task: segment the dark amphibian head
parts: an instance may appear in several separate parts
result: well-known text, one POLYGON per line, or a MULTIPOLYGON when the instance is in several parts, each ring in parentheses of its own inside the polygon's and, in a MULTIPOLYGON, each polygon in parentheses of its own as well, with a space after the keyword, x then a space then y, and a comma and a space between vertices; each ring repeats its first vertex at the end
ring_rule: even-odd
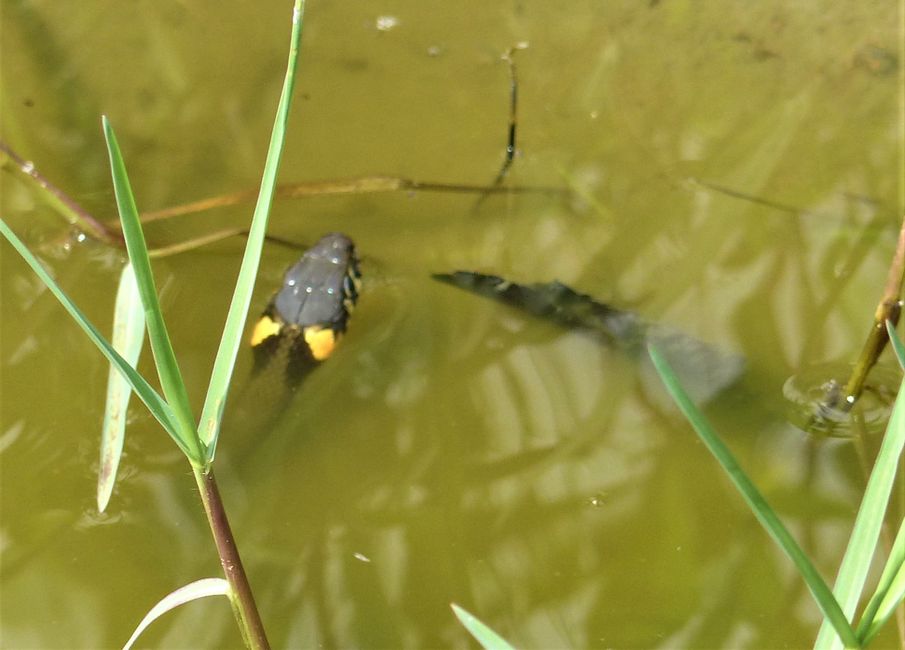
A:
POLYGON ((268 363, 275 354, 289 354, 289 376, 299 373, 292 368, 309 366, 329 358, 346 328, 350 314, 357 300, 360 274, 354 244, 350 238, 340 233, 331 233, 324 236, 313 246, 285 273, 282 286, 273 297, 254 329, 251 340, 259 363, 268 363))

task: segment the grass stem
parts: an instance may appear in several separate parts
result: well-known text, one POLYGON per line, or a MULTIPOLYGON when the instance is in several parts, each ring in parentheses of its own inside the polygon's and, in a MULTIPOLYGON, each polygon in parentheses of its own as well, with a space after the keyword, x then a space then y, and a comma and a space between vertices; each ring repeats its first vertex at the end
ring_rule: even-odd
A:
POLYGON ((905 218, 903 218, 895 253, 889 269, 886 283, 880 300, 875 311, 874 321, 862 351, 844 391, 846 403, 842 408, 850 407, 860 396, 868 373, 876 362, 889 340, 885 324, 888 319, 895 326, 898 322, 902 305, 901 295, 905 278, 905 218))
POLYGON ((193 472, 201 495, 204 508, 226 579, 230 586, 233 609, 240 629, 247 646, 254 650, 269 650, 270 646, 254 598, 251 587, 244 569, 238 550, 217 485, 212 467, 202 469, 193 465, 193 472))

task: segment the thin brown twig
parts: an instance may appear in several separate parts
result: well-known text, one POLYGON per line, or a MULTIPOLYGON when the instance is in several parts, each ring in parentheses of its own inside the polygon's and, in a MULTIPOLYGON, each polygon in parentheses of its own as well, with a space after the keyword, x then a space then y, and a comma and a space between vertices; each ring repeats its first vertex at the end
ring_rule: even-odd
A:
POLYGON ((905 282, 905 217, 903 217, 895 253, 891 262, 881 298, 876 308, 871 328, 860 355, 843 390, 831 390, 817 408, 815 419, 827 409, 840 409, 845 412, 851 409, 863 391, 867 376, 883 351, 889 339, 885 324, 888 319, 894 326, 898 323, 903 303, 901 296, 905 282))
POLYGON ((96 218, 63 191, 52 183, 36 169, 33 163, 22 158, 4 142, 0 139, 0 152, 4 153, 14 164, 14 169, 36 184, 57 207, 69 223, 78 225, 83 228, 93 237, 103 242, 120 248, 124 247, 124 239, 118 229, 110 229, 101 221, 96 218))
POLYGON ((247 229, 237 228, 220 230, 198 237, 179 242, 175 244, 160 247, 149 250, 149 257, 154 258, 161 258, 174 255, 191 250, 235 236, 240 235, 247 235, 247 229))
MULTIPOLYGON (((376 175, 345 179, 293 183, 277 186, 275 197, 282 199, 332 195, 404 191, 443 192, 456 193, 522 193, 563 194, 568 192, 561 188, 541 186, 526 186, 509 188, 466 184, 423 182, 401 177, 376 175)), ((257 195, 257 190, 242 190, 157 210, 145 212, 141 217, 142 223, 147 223, 234 205, 253 200, 257 195)))
POLYGON ((876 308, 873 325, 852 374, 845 388, 846 409, 850 408, 861 394, 868 373, 875 363, 884 349, 889 339, 885 323, 888 319, 895 327, 898 322, 902 306, 902 292, 905 281, 905 217, 903 217, 895 253, 888 274, 882 297, 876 308))
MULTIPOLYGON (((149 258, 163 258, 200 248, 207 245, 228 239, 235 236, 248 237, 249 230, 244 228, 231 228, 217 231, 170 245, 163 246, 149 250, 149 258)), ((264 236, 266 241, 295 250, 301 249, 305 246, 298 242, 270 234, 264 236)))
POLYGON ((507 63, 509 69, 510 85, 509 108, 509 115, 507 133, 507 141, 504 160, 496 176, 488 189, 484 190, 476 201, 471 211, 474 215, 491 193, 500 188, 512 165, 517 151, 518 101, 518 76, 514 56, 516 51, 528 47, 524 42, 510 47, 500 58, 507 63))

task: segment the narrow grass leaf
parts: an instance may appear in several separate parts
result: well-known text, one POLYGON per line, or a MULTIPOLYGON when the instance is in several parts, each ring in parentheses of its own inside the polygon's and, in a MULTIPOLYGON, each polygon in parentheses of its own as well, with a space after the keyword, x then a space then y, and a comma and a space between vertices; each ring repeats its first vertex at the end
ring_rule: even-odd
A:
MULTIPOLYGON (((108 376, 107 392, 101 440, 97 492, 98 512, 104 512, 111 496, 123 448, 128 407, 132 391, 127 381, 112 364, 108 376)), ((131 264, 126 263, 121 274, 114 310, 112 345, 134 369, 137 365, 145 334, 145 324, 144 313, 131 264)))
POLYGON ((204 452, 196 431, 187 393, 170 340, 161 309, 151 267, 147 248, 137 210, 118 143, 109 121, 104 115, 102 123, 107 144, 115 193, 124 236, 145 312, 148 334, 163 392, 175 415, 179 426, 176 431, 181 440, 180 448, 189 450, 188 457, 194 464, 203 465, 204 452))
POLYGON ((883 626, 905 595, 905 520, 901 524, 889 557, 883 571, 876 590, 868 604, 857 627, 856 632, 865 646, 883 626))
POLYGON ((889 319, 885 323, 890 342, 896 357, 901 368, 905 369, 905 346, 897 333, 894 325, 889 319))
POLYGON ((219 436, 221 418, 244 329, 259 265, 283 147, 294 85, 300 43, 304 2, 296 0, 293 12, 292 30, 288 63, 265 164, 261 186, 248 236, 247 243, 214 365, 198 429, 201 439, 207 450, 206 462, 211 462, 214 457, 219 436))
POLYGON ((905 598, 905 569, 900 565, 898 572, 895 574, 889 589, 879 605, 877 613, 871 624, 866 631, 863 641, 865 646, 871 641, 893 615, 905 598))
POLYGON ((514 650, 514 646, 510 644, 492 629, 466 610, 455 604, 451 604, 454 613, 461 623, 480 644, 486 650, 514 650))
POLYGON ((168 433, 179 443, 179 439, 176 433, 177 422, 175 416, 169 406, 162 398, 147 382, 111 345, 66 294, 46 270, 41 263, 7 225, 4 221, 0 218, 0 234, 3 234, 55 296, 93 342, 107 358, 127 379, 133 389, 168 433))
POLYGON ((129 650, 144 630, 159 617, 177 607, 192 601, 211 596, 230 596, 229 582, 221 578, 207 578, 195 581, 172 592, 159 601, 145 616, 135 630, 130 638, 123 647, 123 650, 129 650))
MULTIPOLYGON (((851 536, 838 572, 833 593, 847 616, 852 618, 862 595, 865 582, 877 545, 891 493, 893 488, 899 459, 905 446, 905 391, 901 385, 873 469, 870 475, 855 522, 851 536)), ((838 641, 824 623, 814 647, 822 648, 839 647, 838 641)))
POLYGON ((648 349, 652 361, 668 392, 708 449, 718 461, 764 528, 792 561, 804 579, 826 619, 830 621, 838 634, 848 646, 855 647, 859 645, 853 629, 826 583, 800 547, 750 479, 741 468, 735 458, 713 430, 701 412, 694 404, 682 387, 671 368, 655 347, 650 345, 648 349))

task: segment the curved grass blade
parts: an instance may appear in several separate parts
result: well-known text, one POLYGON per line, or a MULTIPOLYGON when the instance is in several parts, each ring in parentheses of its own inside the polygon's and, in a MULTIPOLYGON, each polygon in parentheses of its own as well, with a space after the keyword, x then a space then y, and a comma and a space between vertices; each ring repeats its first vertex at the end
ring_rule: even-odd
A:
MULTIPOLYGON (((137 371, 118 353, 66 294, 44 268, 40 262, 1 218, 0 221, 0 232, 14 247, 48 288, 106 357, 127 379, 133 389, 164 428, 181 447, 180 439, 176 434, 177 421, 171 408, 137 371)), ((188 454, 188 450, 183 448, 184 453, 188 454)))
POLYGON ((814 566, 728 449, 713 430, 701 412, 693 403, 682 387, 672 369, 654 346, 649 344, 648 349, 650 357, 668 392, 708 449, 718 461, 764 528, 792 561, 807 584, 825 618, 847 646, 856 648, 860 645, 854 631, 833 594, 814 566))
MULTIPOLYGON (((128 407, 132 391, 127 381, 112 365, 109 374, 101 441, 97 493, 98 512, 104 512, 112 493, 123 447, 128 407)), ((131 264, 127 263, 122 270, 115 303, 112 342, 113 346, 134 369, 137 365, 145 334, 145 324, 144 313, 131 264)))
POLYGON ((867 645, 883 626, 905 596, 905 521, 903 521, 898 532, 889 557, 883 571, 876 591, 867 606, 857 627, 856 632, 864 645, 867 645))
MULTIPOLYGON (((870 475, 847 547, 837 575, 834 591, 835 596, 847 616, 853 616, 861 597, 869 568, 875 552, 894 483, 899 459, 905 446, 905 390, 901 385, 873 469, 870 475)), ((838 641, 824 622, 815 644, 817 648, 839 647, 838 641)), ((898 338, 892 330, 893 340, 898 338)))
POLYGON ((461 607, 453 603, 451 607, 454 613, 461 623, 469 632, 481 645, 486 650, 515 650, 514 647, 493 630, 476 617, 461 607))
POLYGON ((293 91, 299 50, 303 13, 305 4, 303 0, 296 0, 294 7, 289 57, 284 81, 265 164, 261 186, 249 231, 247 243, 214 365, 198 429, 202 443, 206 448, 206 462, 211 462, 215 455, 220 429, 220 423, 238 351, 241 341, 258 269, 285 137, 293 91))
POLYGON ((179 606, 198 599, 214 596, 229 596, 230 592, 228 582, 221 578, 206 578, 195 581, 172 592, 159 601, 145 616, 136 628, 132 635, 123 647, 123 650, 129 650, 143 631, 154 621, 164 614, 179 606))
POLYGON ((885 324, 889 338, 891 344, 899 364, 902 369, 905 369, 905 346, 896 331, 895 326, 890 320, 886 320, 885 324))
POLYGON ((125 241, 146 315, 148 333, 163 392, 175 415, 178 426, 176 432, 181 441, 180 447, 189 450, 187 454, 192 463, 203 465, 204 454, 203 447, 198 437, 185 386, 173 350, 160 306, 148 255, 148 251, 135 203, 118 143, 109 120, 103 115, 102 123, 110 160, 113 183, 125 241))

